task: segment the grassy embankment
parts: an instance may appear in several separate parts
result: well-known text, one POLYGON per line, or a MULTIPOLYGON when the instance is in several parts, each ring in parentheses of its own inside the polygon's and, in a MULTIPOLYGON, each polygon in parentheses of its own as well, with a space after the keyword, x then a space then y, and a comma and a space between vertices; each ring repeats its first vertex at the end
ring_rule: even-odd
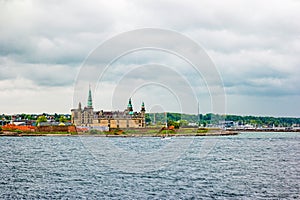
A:
POLYGON ((36 132, 16 130, 7 130, 3 131, 0 127, 0 135, 3 136, 64 136, 79 135, 83 136, 87 135, 92 136, 109 136, 132 137, 152 137, 175 136, 199 136, 222 135, 227 135, 238 134, 234 132, 229 132, 223 131, 219 129, 205 128, 185 128, 173 129, 169 130, 169 129, 165 130, 160 128, 152 128, 130 129, 123 129, 125 130, 117 129, 111 129, 110 131, 104 132, 93 130, 86 132, 78 132, 80 133, 74 132, 36 132))
POLYGON ((182 128, 170 130, 163 130, 159 128, 143 128, 141 129, 123 129, 125 130, 117 129, 113 129, 108 132, 102 132, 95 130, 90 131, 85 133, 80 133, 80 135, 88 135, 109 136, 114 136, 133 137, 153 137, 174 136, 195 136, 226 135, 234 135, 238 133, 234 132, 222 131, 221 129, 209 128, 182 128))

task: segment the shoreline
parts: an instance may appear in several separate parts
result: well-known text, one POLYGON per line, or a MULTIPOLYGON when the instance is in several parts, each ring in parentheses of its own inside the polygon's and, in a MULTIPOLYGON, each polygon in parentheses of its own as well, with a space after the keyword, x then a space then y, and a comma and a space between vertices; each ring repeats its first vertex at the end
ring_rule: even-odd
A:
POLYGON ((244 132, 255 132, 259 133, 266 132, 276 132, 280 133, 289 132, 300 132, 300 130, 266 130, 268 129, 262 130, 253 129, 249 130, 228 130, 214 129, 210 129, 206 132, 198 132, 194 129, 188 129, 182 128, 184 129, 179 129, 174 132, 165 133, 158 132, 154 132, 148 133, 144 131, 139 129, 135 129, 123 132, 118 133, 108 132, 102 132, 94 134, 90 133, 77 132, 24 132, 4 131, 0 132, 0 137, 191 137, 212 136, 224 136, 237 135, 244 132))
POLYGON ((168 134, 167 136, 163 134, 122 134, 118 135, 110 134, 69 134, 62 133, 64 134, 54 134, 50 133, 40 134, 35 134, 29 133, 31 134, 23 133, 17 133, 12 132, 8 133, 4 133, 0 134, 0 137, 191 137, 198 136, 196 137, 207 136, 222 136, 237 135, 240 133, 238 132, 225 132, 203 133, 188 133, 168 134))

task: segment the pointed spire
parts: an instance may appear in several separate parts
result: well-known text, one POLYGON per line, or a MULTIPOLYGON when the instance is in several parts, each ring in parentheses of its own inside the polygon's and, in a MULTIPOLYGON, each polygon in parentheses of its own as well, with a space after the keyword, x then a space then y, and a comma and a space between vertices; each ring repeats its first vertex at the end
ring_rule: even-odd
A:
POLYGON ((92 98, 91 87, 89 84, 89 88, 88 101, 87 106, 88 108, 92 108, 93 107, 92 104, 92 98))
POLYGON ((144 102, 142 102, 141 109, 141 111, 145 111, 145 106, 144 102))
POLYGON ((129 98, 129 100, 127 108, 128 111, 133 111, 132 102, 131 103, 131 98, 129 98))

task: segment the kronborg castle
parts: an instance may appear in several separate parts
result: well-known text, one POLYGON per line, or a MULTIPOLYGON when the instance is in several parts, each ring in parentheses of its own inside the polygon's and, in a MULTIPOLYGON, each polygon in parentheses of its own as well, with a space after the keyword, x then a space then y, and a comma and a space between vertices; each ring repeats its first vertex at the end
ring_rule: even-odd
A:
POLYGON ((92 98, 91 89, 89 89, 88 100, 87 106, 82 109, 81 103, 79 103, 78 108, 71 110, 72 119, 72 123, 77 126, 95 126, 93 127, 102 126, 112 128, 145 128, 145 109, 144 102, 142 103, 140 112, 134 112, 130 97, 127 107, 124 111, 104 111, 102 110, 98 111, 94 111, 92 104, 92 98))

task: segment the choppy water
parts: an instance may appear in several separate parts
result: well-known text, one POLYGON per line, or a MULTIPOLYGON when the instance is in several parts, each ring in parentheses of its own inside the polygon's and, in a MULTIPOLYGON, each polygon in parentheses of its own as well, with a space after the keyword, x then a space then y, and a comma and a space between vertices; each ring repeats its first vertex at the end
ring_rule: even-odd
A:
MULTIPOLYGON (((129 173, 103 164, 99 155, 95 156, 87 146, 86 141, 100 142, 108 138, 92 137, 83 138, 73 137, 0 137, 0 198, 22 198, 28 199, 45 198, 76 199, 80 198, 99 199, 221 199, 276 199, 280 198, 289 199, 300 199, 300 133, 243 133, 237 136, 219 137, 198 137, 194 138, 187 151, 182 152, 180 157, 165 167, 158 170, 152 170, 139 173, 129 173), (203 150, 204 141, 208 141, 213 145, 211 150, 205 156, 199 157, 199 151, 203 150)), ((175 140, 182 140, 186 138, 177 138, 170 141, 163 141, 158 138, 109 138, 108 140, 117 147, 137 152, 154 152, 175 140)), ((120 166, 129 164, 119 162, 120 166)))

